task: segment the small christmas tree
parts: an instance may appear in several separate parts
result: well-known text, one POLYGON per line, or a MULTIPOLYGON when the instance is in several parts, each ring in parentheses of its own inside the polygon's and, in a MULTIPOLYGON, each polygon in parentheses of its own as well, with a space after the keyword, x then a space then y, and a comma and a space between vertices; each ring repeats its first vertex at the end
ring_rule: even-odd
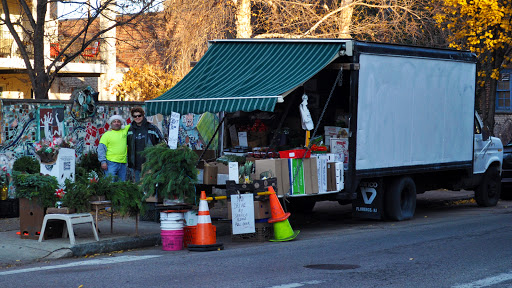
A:
POLYGON ((176 149, 171 149, 164 143, 154 146, 148 147, 142 152, 146 159, 142 169, 142 189, 147 193, 145 197, 155 196, 157 194, 161 197, 169 199, 177 199, 182 200, 186 203, 193 203, 195 196, 195 183, 197 183, 197 176, 198 172, 196 166, 198 158, 197 154, 187 147, 183 146, 176 149))

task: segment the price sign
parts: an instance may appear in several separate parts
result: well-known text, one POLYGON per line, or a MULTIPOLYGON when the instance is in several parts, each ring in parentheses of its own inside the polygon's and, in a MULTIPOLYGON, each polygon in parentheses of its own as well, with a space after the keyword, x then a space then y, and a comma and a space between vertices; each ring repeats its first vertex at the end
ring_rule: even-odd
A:
POLYGON ((169 130, 168 142, 168 146, 172 149, 176 149, 177 147, 179 131, 179 128, 180 114, 175 112, 172 112, 170 119, 169 130))

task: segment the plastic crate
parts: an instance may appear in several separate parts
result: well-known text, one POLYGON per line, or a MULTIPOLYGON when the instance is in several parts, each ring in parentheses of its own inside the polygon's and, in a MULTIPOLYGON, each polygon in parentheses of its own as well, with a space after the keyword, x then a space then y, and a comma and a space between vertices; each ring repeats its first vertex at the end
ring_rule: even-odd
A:
POLYGON ((236 234, 232 234, 232 241, 235 242, 265 242, 270 240, 273 235, 273 224, 271 224, 267 222, 256 222, 255 225, 255 233, 236 234))
POLYGON ((303 158, 304 154, 306 153, 306 155, 305 158, 310 158, 311 152, 311 150, 307 152, 307 154, 306 151, 308 150, 304 149, 295 149, 291 150, 279 151, 280 158, 303 158))
POLYGON ((195 235, 196 229, 197 226, 184 226, 184 236, 183 240, 184 244, 184 248, 187 248, 189 244, 191 244, 195 235))
POLYGON ((156 204, 158 203, 147 202, 142 204, 145 205, 145 211, 142 215, 141 213, 139 217, 140 221, 148 221, 160 223, 160 211, 156 209, 156 204))

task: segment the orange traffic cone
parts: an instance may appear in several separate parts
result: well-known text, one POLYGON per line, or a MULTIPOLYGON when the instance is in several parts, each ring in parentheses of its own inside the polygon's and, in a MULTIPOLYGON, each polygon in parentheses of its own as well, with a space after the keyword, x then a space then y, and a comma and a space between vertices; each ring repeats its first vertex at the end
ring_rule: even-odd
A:
POLYGON ((191 242, 186 248, 190 251, 202 251, 200 252, 208 251, 221 250, 224 248, 222 243, 216 243, 216 235, 215 226, 212 225, 211 220, 208 204, 206 200, 206 196, 205 191, 202 191, 201 194, 198 215, 198 220, 195 234, 191 242))
POLYGON ((292 214, 288 212, 285 213, 281 205, 275 192, 272 187, 269 187, 270 196, 271 216, 273 217, 268 220, 269 223, 274 223, 274 239, 270 239, 270 241, 277 242, 285 241, 289 241, 295 239, 300 232, 300 230, 293 230, 289 222, 288 217, 292 214))

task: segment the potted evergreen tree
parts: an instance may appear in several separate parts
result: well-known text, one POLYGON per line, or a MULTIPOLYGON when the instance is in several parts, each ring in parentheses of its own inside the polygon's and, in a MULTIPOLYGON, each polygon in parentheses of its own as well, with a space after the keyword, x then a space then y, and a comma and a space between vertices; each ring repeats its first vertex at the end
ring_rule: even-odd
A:
POLYGON ((54 206, 58 199, 55 193, 59 186, 56 178, 52 176, 43 175, 39 173, 39 162, 32 157, 27 156, 18 158, 13 165, 12 179, 16 190, 16 197, 19 198, 20 224, 20 238, 33 239, 37 240, 40 236, 36 234, 41 230, 41 228, 46 208, 54 206))
POLYGON ((175 149, 171 149, 164 143, 162 143, 151 147, 148 147, 142 152, 146 159, 141 172, 142 176, 141 185, 142 191, 146 192, 145 199, 152 196, 157 196, 165 199, 178 200, 184 203, 194 203, 195 199, 195 185, 197 182, 197 177, 198 171, 196 167, 198 157, 196 153, 186 146, 182 146, 175 149))

